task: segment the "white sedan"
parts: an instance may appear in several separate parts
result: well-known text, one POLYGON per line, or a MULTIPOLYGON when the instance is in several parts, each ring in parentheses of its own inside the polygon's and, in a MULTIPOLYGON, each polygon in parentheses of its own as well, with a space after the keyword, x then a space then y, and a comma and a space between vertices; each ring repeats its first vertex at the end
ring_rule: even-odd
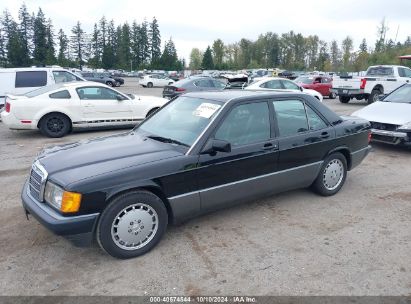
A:
POLYGON ((141 86, 150 88, 155 87, 163 87, 174 83, 175 81, 171 79, 164 75, 154 74, 150 74, 152 75, 146 75, 141 78, 140 77, 139 83, 141 86))
POLYGON ((262 79, 252 83, 243 89, 248 90, 254 90, 252 91, 258 90, 262 91, 267 90, 284 91, 289 92, 293 92, 293 91, 306 93, 315 97, 321 102, 323 101, 323 96, 318 92, 314 90, 308 89, 301 87, 294 82, 290 80, 282 78, 272 77, 264 77, 262 79))
POLYGON ((134 125, 141 121, 164 105, 168 100, 160 97, 142 96, 136 96, 132 94, 124 94, 103 84, 99 84, 95 82, 74 82, 70 83, 62 83, 40 88, 22 95, 7 95, 5 101, 5 109, 1 113, 2 122, 9 128, 18 130, 29 129, 39 129, 45 135, 49 137, 62 137, 75 128, 130 126, 134 125))

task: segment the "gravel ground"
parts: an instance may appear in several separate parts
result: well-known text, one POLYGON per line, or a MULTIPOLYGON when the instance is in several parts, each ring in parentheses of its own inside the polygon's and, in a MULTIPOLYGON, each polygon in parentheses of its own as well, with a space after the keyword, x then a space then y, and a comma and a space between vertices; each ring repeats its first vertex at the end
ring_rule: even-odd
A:
MULTIPOLYGON (((114 133, 118 131, 79 132, 60 139, 45 138, 36 131, 10 131, 0 122, 0 182, 1 188, 0 205, 3 209, 0 216, 0 295, 239 295, 411 295, 411 189, 409 185, 411 174, 411 151, 383 145, 374 145, 372 152, 363 163, 349 174, 345 185, 338 195, 326 198, 318 196, 307 190, 293 191, 197 218, 183 225, 169 228, 164 238, 154 250, 142 257, 124 261, 112 258, 101 251, 96 244, 89 248, 76 248, 63 238, 55 236, 33 219, 27 222, 21 206, 20 192, 34 157, 43 147, 114 133)), ((349 114, 364 106, 365 102, 340 103, 336 100, 324 99, 325 104, 340 114, 349 114)), ((139 94, 161 96, 162 88, 142 89, 134 80, 126 79, 126 85, 120 90, 139 94)))

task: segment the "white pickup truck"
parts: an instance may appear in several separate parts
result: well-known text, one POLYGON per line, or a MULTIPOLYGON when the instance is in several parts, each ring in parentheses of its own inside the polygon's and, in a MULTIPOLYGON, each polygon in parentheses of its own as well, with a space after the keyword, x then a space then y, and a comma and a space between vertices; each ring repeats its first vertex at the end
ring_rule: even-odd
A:
POLYGON ((339 95, 340 102, 344 103, 348 103, 352 98, 356 98, 358 100, 366 99, 369 104, 378 100, 378 96, 382 94, 388 94, 402 85, 411 82, 411 69, 403 66, 389 65, 384 65, 380 66, 370 66, 367 70, 365 77, 346 76, 334 77, 331 91, 339 95))

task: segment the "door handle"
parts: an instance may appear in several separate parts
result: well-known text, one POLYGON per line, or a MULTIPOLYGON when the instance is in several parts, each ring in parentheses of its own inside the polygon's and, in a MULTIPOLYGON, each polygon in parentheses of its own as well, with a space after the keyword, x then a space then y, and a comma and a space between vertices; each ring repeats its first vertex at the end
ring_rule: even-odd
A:
POLYGON ((324 139, 331 137, 330 136, 328 132, 322 132, 321 134, 321 138, 325 138, 324 139))
POLYGON ((266 143, 263 145, 263 149, 266 150, 276 150, 278 149, 278 145, 274 143, 268 142, 269 143, 266 143))

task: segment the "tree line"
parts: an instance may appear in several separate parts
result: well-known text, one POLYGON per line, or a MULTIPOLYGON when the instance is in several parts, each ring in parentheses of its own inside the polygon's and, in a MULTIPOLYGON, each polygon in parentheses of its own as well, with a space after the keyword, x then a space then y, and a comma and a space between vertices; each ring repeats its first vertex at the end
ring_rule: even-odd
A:
POLYGON ((146 68, 152 69, 181 70, 186 66, 184 60, 179 60, 174 43, 171 38, 166 42, 161 50, 161 36, 157 19, 154 17, 150 23, 145 20, 141 23, 136 22, 120 24, 116 26, 113 20, 109 21, 103 16, 94 26, 92 33, 86 33, 79 21, 75 24, 70 33, 66 33, 60 28, 56 35, 51 19, 46 17, 41 7, 36 14, 30 13, 24 3, 19 9, 17 22, 6 8, 0 19, 0 67, 18 67, 56 65, 81 68, 85 65, 92 68, 135 70, 146 68))
POLYGON ((204 52, 197 48, 193 48, 190 55, 190 68, 194 70, 201 69, 208 69, 231 70, 258 68, 281 68, 289 70, 310 70, 344 72, 364 71, 369 65, 386 64, 399 64, 398 55, 411 54, 411 35, 403 42, 396 42, 392 39, 386 39, 388 28, 384 18, 377 28, 377 38, 373 47, 369 46, 365 37, 357 48, 354 47, 352 38, 348 36, 340 43, 335 40, 328 42, 322 40, 316 35, 303 36, 302 34, 292 31, 280 35, 272 32, 262 34, 254 41, 244 38, 234 43, 226 44, 220 39, 215 40, 204 52))

